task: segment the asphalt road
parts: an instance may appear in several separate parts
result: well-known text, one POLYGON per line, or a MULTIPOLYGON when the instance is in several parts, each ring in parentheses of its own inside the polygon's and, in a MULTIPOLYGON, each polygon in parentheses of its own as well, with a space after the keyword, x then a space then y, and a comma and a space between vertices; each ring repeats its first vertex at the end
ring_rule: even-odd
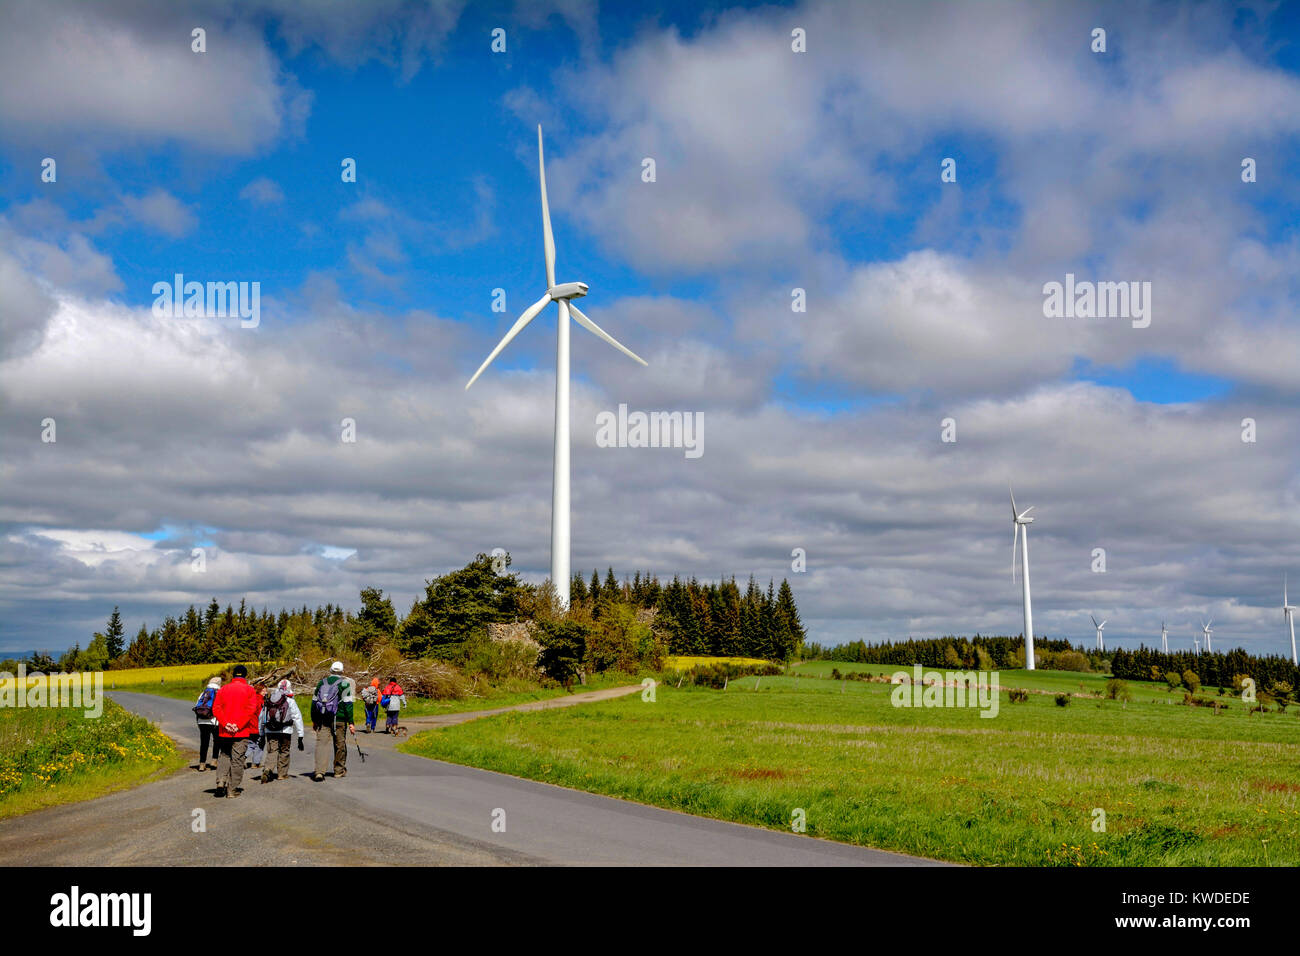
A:
MULTIPOLYGON (((357 735, 368 758, 363 763, 351 744, 346 778, 311 781, 313 742, 309 725, 305 752, 293 751, 290 780, 261 785, 251 770, 245 773, 245 792, 235 800, 214 797, 215 773, 186 769, 158 781, 90 801, 44 810, 0 822, 0 865, 394 865, 885 866, 935 865, 933 861, 703 818, 401 753, 387 735, 357 735)), ((189 701, 117 691, 111 695, 125 707, 158 723, 196 762, 197 734, 189 701)), ((478 713, 402 721, 413 729, 474 719, 478 713)), ((570 704, 640 690, 640 686, 561 699, 570 704)), ((520 710, 556 705, 540 702, 520 710)))

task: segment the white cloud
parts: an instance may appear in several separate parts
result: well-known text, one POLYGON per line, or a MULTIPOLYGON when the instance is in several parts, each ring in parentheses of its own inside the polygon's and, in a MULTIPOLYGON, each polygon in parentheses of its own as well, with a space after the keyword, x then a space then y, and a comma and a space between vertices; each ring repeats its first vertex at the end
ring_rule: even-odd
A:
POLYGON ((258 177, 247 184, 240 192, 240 198, 261 205, 274 204, 283 202, 284 196, 282 189, 276 182, 266 177, 258 177))
POLYGON ((172 238, 180 238, 193 231, 198 225, 197 218, 191 209, 166 190, 157 188, 142 196, 125 196, 122 201, 126 212, 135 220, 172 238))

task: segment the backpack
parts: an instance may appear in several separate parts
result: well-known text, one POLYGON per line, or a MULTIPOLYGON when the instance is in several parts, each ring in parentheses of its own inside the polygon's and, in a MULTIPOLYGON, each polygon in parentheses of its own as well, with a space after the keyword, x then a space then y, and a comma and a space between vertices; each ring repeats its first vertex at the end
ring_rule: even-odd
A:
POLYGON ((390 700, 390 695, 384 694, 380 699, 380 704, 386 709, 388 708, 390 700))
POLYGON ((319 714, 332 718, 337 715, 340 699, 342 679, 332 680, 325 678, 318 687, 314 699, 314 703, 319 714))
POLYGON ((280 698, 280 702, 272 704, 268 698, 266 705, 266 716, 264 722, 264 731, 270 733, 280 733, 290 724, 289 703, 289 698, 287 694, 280 698))
POLYGON ((209 687, 204 690, 201 695, 198 702, 192 709, 198 720, 208 720, 213 719, 214 715, 212 707, 215 700, 216 692, 214 689, 209 687))

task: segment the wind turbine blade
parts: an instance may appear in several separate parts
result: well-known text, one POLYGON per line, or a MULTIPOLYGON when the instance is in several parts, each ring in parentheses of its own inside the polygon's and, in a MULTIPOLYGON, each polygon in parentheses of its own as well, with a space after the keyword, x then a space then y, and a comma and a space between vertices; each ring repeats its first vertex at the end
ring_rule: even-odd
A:
POLYGON ((493 360, 525 326, 534 319, 551 300, 550 294, 547 293, 525 311, 485 360, 464 388, 468 390, 493 360))
POLYGON ((1020 530, 1020 525, 1013 523, 1013 549, 1011 571, 1013 583, 1016 581, 1016 549, 1018 542, 1018 538, 1020 530))
POLYGON ((1100 628, 1104 629, 1104 628, 1106 624, 1106 620, 1103 620, 1099 626, 1100 628))
POLYGON ((542 131, 540 123, 538 127, 539 173, 543 226, 544 230, 544 247, 546 274, 548 288, 556 286, 555 271, 555 262, 556 254, 549 210, 545 175, 542 136, 542 131))
POLYGON ((1095 627, 1097 627, 1098 623, 1093 615, 1090 615, 1090 618, 1095 627))
POLYGON ((1009 487, 1013 520, 1015 520, 1018 516, 1014 498, 1014 493, 1009 487))
POLYGON ((648 366, 647 362, 621 344, 592 321, 570 300, 569 305, 569 312, 579 324, 609 344, 644 366, 648 366))
POLYGON ((1289 603, 1287 599, 1287 577, 1284 573, 1284 607, 1289 603))

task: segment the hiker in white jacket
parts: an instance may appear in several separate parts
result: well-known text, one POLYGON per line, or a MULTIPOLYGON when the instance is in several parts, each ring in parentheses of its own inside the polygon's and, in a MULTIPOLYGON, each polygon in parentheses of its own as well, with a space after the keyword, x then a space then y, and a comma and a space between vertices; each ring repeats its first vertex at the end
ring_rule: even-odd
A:
POLYGON ((193 709, 196 715, 196 721, 200 736, 200 742, 198 771, 216 770, 218 729, 217 720, 211 711, 216 693, 221 688, 221 677, 212 677, 201 693, 193 709), (207 762, 209 744, 211 744, 212 763, 207 762))
POLYGON ((259 733, 266 740, 261 783, 267 783, 273 779, 284 780, 288 778, 290 763, 290 740, 296 731, 299 751, 304 749, 304 721, 289 680, 283 678, 266 698, 259 719, 259 733))

